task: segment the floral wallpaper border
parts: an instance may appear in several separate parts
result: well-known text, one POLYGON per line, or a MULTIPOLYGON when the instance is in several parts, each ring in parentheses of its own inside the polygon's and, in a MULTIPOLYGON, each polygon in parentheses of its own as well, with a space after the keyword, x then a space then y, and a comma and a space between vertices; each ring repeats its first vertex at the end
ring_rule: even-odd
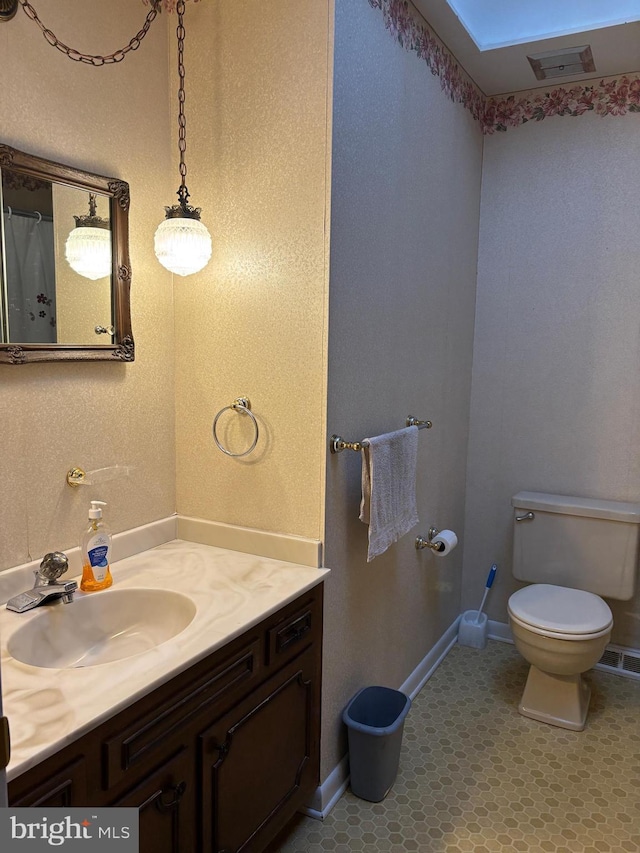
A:
POLYGON ((404 0, 368 0, 371 6, 382 11, 385 26, 403 48, 408 51, 414 51, 429 67, 433 75, 439 77, 441 87, 450 100, 461 104, 470 111, 473 117, 482 123, 486 107, 486 97, 462 68, 451 53, 440 40, 412 4, 404 0))
POLYGON ((559 87, 547 92, 537 90, 517 95, 511 95, 501 99, 487 98, 482 132, 489 134, 498 131, 505 131, 510 127, 516 127, 530 121, 539 121, 551 116, 579 116, 591 111, 600 116, 618 116, 640 112, 640 75, 626 75, 619 78, 602 79, 599 83, 590 85, 574 85, 570 88, 559 87))
MULTIPOLYGON (((433 75, 439 77, 441 88, 451 101, 462 104, 479 124, 484 134, 503 132, 531 121, 539 121, 552 116, 579 116, 591 111, 600 116, 621 116, 630 113, 640 113, 640 74, 603 79, 590 85, 573 85, 569 88, 560 87, 547 91, 536 89, 499 98, 487 97, 461 67, 453 55, 440 40, 410 0, 368 0, 371 7, 382 12, 385 27, 405 50, 412 51, 427 64, 433 75)), ((177 0, 161 0, 164 11, 174 12, 177 0)), ((149 5, 150 0, 143 0, 144 5, 149 5)))
POLYGON ((416 53, 440 79, 442 89, 453 102, 461 103, 479 123, 483 134, 503 132, 531 121, 540 121, 551 116, 579 116, 591 111, 598 115, 621 116, 630 113, 640 113, 640 75, 627 75, 617 78, 607 78, 590 85, 573 85, 569 88, 560 87, 547 91, 537 89, 500 98, 486 97, 466 73, 409 0, 369 0, 370 6, 382 12, 385 26, 403 48, 416 53))

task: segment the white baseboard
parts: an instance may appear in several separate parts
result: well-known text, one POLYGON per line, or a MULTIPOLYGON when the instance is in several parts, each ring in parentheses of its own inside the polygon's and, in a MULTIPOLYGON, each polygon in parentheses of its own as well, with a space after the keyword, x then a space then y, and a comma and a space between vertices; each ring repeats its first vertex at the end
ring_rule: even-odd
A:
POLYGON ((197 543, 204 544, 313 567, 322 567, 322 542, 291 535, 274 533, 197 518, 188 517, 179 515, 177 521, 177 534, 178 538, 197 543))
POLYGON ((509 624, 492 620, 488 620, 488 631, 487 638, 510 643, 513 643, 512 633, 509 624))
POLYGON ((446 656, 457 641, 458 626, 461 617, 459 615, 451 625, 405 681, 399 689, 413 700, 446 656))
POLYGON ((316 790, 308 806, 300 810, 304 814, 318 820, 324 820, 345 791, 349 783, 349 767, 348 758, 346 754, 326 779, 316 790))
MULTIPOLYGON (((307 807, 300 810, 303 814, 318 820, 324 820, 347 788, 349 781, 349 771, 348 756, 344 756, 315 792, 307 807)), ((457 634, 460 617, 457 617, 451 625, 405 681, 399 689, 413 700, 457 641, 457 634)))

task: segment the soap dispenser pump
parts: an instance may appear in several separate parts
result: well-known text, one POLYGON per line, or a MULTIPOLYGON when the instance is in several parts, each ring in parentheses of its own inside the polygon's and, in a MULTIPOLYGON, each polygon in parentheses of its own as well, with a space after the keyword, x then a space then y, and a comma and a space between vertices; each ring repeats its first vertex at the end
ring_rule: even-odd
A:
POLYGON ((111 553, 112 535, 109 529, 102 519, 102 507, 107 505, 104 501, 92 500, 88 516, 88 526, 83 532, 81 543, 81 551, 83 562, 83 571, 80 589, 87 592, 102 590, 111 586, 113 581, 109 565, 111 553))

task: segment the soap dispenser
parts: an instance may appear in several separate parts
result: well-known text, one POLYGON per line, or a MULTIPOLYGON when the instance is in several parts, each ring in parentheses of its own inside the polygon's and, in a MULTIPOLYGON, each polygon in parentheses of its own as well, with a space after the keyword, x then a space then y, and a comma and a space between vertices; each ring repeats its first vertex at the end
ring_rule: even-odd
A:
POLYGON ((105 589, 111 586, 113 581, 109 564, 111 553, 112 535, 108 527, 102 520, 102 506, 107 506, 104 501, 92 500, 88 516, 88 526, 83 532, 80 545, 83 562, 83 572, 80 587, 83 591, 96 591, 105 589))

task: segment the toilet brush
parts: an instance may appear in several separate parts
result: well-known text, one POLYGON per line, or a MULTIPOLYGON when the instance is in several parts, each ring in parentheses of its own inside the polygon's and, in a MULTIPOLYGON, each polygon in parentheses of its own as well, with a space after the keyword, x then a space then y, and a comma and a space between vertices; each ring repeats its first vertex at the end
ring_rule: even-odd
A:
POLYGON ((464 612, 461 618, 458 631, 458 644, 480 649, 484 648, 486 644, 487 622, 487 617, 483 610, 488 593, 493 583, 497 570, 497 564, 494 563, 491 567, 487 579, 484 592, 480 606, 478 610, 469 610, 464 612))

